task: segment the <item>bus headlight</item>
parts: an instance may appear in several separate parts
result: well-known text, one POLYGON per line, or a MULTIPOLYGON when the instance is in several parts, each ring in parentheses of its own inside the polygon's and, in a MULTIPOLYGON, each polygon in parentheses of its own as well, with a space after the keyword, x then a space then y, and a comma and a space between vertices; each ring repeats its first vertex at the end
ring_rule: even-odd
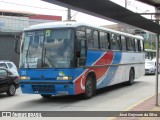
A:
POLYGON ((30 77, 26 76, 22 76, 21 75, 20 80, 30 80, 30 77))
POLYGON ((72 80, 72 77, 68 76, 59 76, 58 75, 57 80, 72 80))

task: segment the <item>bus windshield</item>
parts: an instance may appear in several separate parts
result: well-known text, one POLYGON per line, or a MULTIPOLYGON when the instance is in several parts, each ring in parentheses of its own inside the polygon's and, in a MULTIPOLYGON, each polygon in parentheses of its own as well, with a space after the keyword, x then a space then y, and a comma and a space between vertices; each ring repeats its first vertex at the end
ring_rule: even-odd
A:
POLYGON ((23 68, 67 68, 72 67, 73 60, 74 56, 74 30, 70 29, 47 29, 49 30, 34 31, 30 31, 24 32, 21 49, 21 54, 20 67, 23 68))

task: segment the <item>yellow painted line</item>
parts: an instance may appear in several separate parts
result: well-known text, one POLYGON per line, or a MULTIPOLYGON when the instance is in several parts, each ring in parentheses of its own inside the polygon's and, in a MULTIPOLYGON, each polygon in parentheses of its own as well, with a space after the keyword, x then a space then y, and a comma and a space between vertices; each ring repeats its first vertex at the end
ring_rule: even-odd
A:
MULTIPOLYGON (((130 106, 125 109, 124 110, 124 111, 128 111, 132 108, 143 102, 148 99, 154 96, 153 94, 152 96, 150 96, 146 98, 145 98, 142 100, 130 106)), ((112 120, 116 118, 117 117, 111 117, 107 120, 112 120)))

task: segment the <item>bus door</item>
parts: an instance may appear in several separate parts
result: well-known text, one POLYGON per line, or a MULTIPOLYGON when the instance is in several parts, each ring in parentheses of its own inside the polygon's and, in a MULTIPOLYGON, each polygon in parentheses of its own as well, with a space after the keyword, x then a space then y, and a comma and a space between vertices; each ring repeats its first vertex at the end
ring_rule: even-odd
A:
POLYGON ((75 47, 76 51, 76 55, 77 63, 77 67, 84 66, 85 66, 86 61, 86 57, 87 51, 86 50, 87 46, 86 48, 86 42, 85 31, 79 30, 77 30, 76 35, 76 39, 77 37, 76 42, 77 40, 76 45, 76 49, 75 47))

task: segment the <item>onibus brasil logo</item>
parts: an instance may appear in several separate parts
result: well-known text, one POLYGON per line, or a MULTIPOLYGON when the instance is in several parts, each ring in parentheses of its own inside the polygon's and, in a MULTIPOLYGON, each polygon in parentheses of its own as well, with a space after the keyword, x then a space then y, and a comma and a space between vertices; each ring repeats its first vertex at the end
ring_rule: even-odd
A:
POLYGON ((1 115, 1 117, 42 117, 42 113, 38 112, 2 112, 1 115))

